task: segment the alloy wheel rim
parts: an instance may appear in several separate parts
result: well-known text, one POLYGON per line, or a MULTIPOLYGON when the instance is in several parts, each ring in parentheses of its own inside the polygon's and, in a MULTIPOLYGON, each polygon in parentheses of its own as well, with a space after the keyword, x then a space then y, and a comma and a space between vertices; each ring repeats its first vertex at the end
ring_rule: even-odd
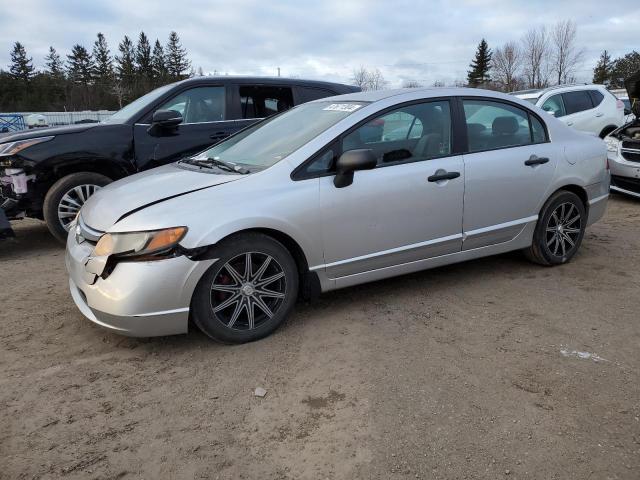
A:
POLYGON ((549 218, 546 230, 546 245, 549 251, 555 256, 563 257, 576 247, 581 233, 582 219, 579 210, 573 203, 565 202, 556 207, 549 218))
POLYGON ((67 191, 62 197, 59 203, 57 211, 60 223, 66 231, 69 231, 71 224, 76 217, 81 208, 88 199, 91 196, 102 187, 97 185, 87 184, 83 184, 74 187, 67 191))
POLYGON ((252 330, 259 327, 273 318, 281 306, 286 296, 286 278, 283 267, 270 255, 258 252, 248 252, 236 256, 224 264, 217 272, 211 286, 211 309, 216 318, 227 327, 236 330, 252 330))

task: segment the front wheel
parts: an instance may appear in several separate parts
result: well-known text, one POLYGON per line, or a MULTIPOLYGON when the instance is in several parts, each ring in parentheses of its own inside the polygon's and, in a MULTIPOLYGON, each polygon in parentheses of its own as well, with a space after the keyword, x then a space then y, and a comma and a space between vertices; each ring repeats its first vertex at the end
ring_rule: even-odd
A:
POLYGON ((581 199, 574 193, 562 190, 552 195, 543 208, 535 229, 532 246, 525 250, 525 255, 533 262, 548 266, 563 264, 569 262, 579 249, 584 235, 587 220, 585 207, 581 199))
POLYGON ((223 343, 244 343, 262 338, 270 334, 287 318, 295 303, 298 292, 298 273, 295 261, 285 247, 279 242, 271 237, 257 233, 249 233, 232 237, 221 243, 212 254, 218 259, 203 276, 195 290, 192 301, 192 311, 194 323, 207 335, 213 339, 223 343))
POLYGON ((65 243, 70 226, 80 209, 92 194, 104 186, 111 183, 111 179, 103 175, 92 172, 81 172, 71 174, 61 178, 52 185, 45 197, 43 207, 43 213, 44 219, 51 234, 61 243, 65 243))

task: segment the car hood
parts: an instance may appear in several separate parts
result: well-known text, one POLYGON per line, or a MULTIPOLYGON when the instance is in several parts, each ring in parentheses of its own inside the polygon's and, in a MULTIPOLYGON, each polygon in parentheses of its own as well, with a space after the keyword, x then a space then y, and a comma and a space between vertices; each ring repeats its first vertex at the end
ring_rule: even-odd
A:
POLYGON ((112 183, 96 192, 83 206, 81 212, 83 223, 95 230, 106 231, 121 219, 144 208, 172 198, 240 179, 244 175, 219 173, 215 170, 207 171, 197 171, 180 168, 175 163, 143 172, 112 183))
POLYGON ((633 114, 638 118, 640 118, 640 70, 626 79, 624 83, 629 99, 631 103, 633 114))
POLYGON ((0 143, 4 143, 40 137, 62 135, 82 132, 94 128, 98 127, 102 124, 97 123, 95 124, 87 124, 63 126, 58 127, 36 128, 4 136, 0 138, 0 143))

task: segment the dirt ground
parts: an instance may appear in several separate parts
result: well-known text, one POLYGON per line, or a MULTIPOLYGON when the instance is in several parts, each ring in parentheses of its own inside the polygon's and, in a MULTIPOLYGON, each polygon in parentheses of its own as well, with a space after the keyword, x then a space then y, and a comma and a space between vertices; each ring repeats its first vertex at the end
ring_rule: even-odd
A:
POLYGON ((130 339, 107 333, 81 317, 68 294, 62 249, 50 238, 41 222, 16 222, 17 243, 0 243, 0 478, 101 479, 123 478, 318 479, 497 479, 640 479, 640 202, 615 195, 604 220, 588 230, 580 253, 571 264, 553 269, 531 265, 516 253, 460 264, 327 294, 313 304, 299 304, 291 320, 272 337, 252 344, 232 347, 214 344, 196 330, 185 336, 150 339, 130 339), (257 386, 268 390, 264 399, 252 395, 257 386))

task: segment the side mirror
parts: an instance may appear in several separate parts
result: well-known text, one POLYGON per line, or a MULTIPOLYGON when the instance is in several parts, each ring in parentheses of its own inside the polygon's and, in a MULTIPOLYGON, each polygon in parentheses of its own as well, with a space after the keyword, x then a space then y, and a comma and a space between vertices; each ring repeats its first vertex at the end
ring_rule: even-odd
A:
POLYGON ((344 152, 337 161, 336 166, 336 175, 334 178, 334 184, 336 188, 342 188, 352 184, 354 172, 358 170, 369 170, 375 168, 377 164, 377 159, 371 149, 358 149, 344 152))
POLYGON ((155 126, 163 128, 172 128, 177 126, 183 122, 183 118, 180 112, 173 110, 158 110, 153 113, 152 119, 152 126, 155 126))

